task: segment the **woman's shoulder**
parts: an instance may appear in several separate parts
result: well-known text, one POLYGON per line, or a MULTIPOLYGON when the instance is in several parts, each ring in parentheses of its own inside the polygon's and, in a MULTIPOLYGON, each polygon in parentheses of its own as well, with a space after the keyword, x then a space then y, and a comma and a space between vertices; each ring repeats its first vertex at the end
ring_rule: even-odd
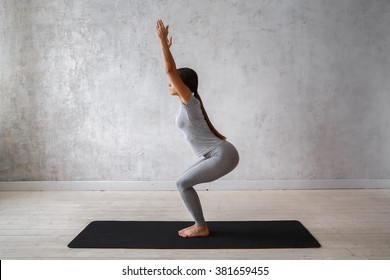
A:
POLYGON ((196 97, 192 95, 185 106, 183 103, 182 105, 185 109, 187 113, 190 118, 191 119, 195 120, 199 119, 203 120, 204 118, 200 103, 200 102, 196 97))
POLYGON ((200 103, 198 99, 193 95, 192 94, 187 102, 187 104, 182 103, 182 105, 186 107, 187 108, 193 108, 200 105, 200 103))

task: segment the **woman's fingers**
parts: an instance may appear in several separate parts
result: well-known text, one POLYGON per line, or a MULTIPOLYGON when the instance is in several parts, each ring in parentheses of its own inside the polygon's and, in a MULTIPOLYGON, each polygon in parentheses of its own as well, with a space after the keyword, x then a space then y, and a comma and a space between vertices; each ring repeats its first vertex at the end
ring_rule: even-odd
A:
POLYGON ((170 48, 170 47, 172 44, 172 35, 169 40, 167 36, 167 44, 169 48, 170 48))
POLYGON ((164 25, 161 19, 159 20, 158 21, 159 27, 164 28, 164 25))
POLYGON ((169 30, 169 26, 168 24, 165 28, 161 19, 158 19, 156 23, 156 29, 159 35, 159 36, 163 37, 167 37, 167 42, 168 44, 172 44, 172 36, 169 40, 168 37, 169 30))

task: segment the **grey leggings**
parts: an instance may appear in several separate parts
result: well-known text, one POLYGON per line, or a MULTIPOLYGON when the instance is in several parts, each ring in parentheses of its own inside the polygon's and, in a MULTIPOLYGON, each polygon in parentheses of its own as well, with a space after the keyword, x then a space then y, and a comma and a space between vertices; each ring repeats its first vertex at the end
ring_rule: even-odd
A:
POLYGON ((229 173, 238 165, 239 159, 239 155, 235 147, 227 141, 225 141, 213 150, 203 156, 203 158, 192 166, 186 171, 182 175, 177 181, 176 184, 182 198, 187 208, 191 214, 197 225, 201 225, 205 224, 205 221, 199 197, 193 187, 194 186, 201 183, 211 182, 229 173))

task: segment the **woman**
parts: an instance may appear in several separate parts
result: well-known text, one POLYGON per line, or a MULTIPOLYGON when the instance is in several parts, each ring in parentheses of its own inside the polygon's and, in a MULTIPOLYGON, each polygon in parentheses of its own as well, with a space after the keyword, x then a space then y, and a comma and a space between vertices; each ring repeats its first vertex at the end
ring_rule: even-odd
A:
POLYGON ((162 21, 158 20, 156 24, 156 33, 160 41, 162 49, 165 71, 170 81, 169 88, 171 96, 178 96, 180 100, 180 110, 176 120, 176 124, 182 131, 185 137, 189 143, 195 156, 202 157, 199 161, 187 170, 177 181, 177 187, 184 202, 187 208, 193 217, 195 224, 178 232, 181 237, 201 237, 209 235, 209 230, 204 218, 200 201, 198 196, 193 187, 198 184, 213 181, 231 172, 237 165, 239 161, 239 156, 237 151, 233 145, 227 141, 225 137, 216 130, 211 123, 203 106, 202 101, 197 91, 198 85, 198 79, 195 71, 188 68, 183 68, 177 69, 172 55, 169 49, 172 44, 172 37, 168 38, 168 32, 169 24, 165 27, 162 21))

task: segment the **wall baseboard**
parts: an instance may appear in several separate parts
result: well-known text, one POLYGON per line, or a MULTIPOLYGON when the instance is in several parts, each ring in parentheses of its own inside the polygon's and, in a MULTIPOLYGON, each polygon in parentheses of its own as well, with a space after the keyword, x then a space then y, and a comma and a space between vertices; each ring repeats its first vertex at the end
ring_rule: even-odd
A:
MULTIPOLYGON (((348 189, 367 188, 371 189, 376 188, 390 188, 390 179, 338 179, 336 180, 249 180, 245 181, 233 180, 219 180, 209 183, 197 185, 197 190, 210 190, 214 191, 223 190, 248 190, 281 189, 348 189)), ((175 181, 24 181, 10 182, 4 181, 0 183, 0 191, 150 191, 154 190, 159 191, 165 191, 176 190, 176 186, 175 181)))

